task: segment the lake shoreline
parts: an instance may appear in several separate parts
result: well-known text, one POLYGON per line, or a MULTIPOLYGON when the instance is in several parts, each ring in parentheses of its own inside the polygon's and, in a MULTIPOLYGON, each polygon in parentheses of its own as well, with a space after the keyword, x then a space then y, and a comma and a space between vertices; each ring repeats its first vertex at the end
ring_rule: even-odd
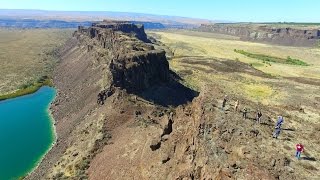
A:
MULTIPOLYGON (((57 93, 55 88, 47 86, 41 86, 35 93, 29 94, 15 98, 12 98, 0 101, 2 118, 2 129, 7 125, 6 129, 10 129, 2 131, 5 135, 1 137, 10 137, 13 135, 9 132, 14 132, 17 127, 22 134, 26 133, 31 135, 22 136, 20 137, 26 137, 18 141, 13 137, 12 145, 4 149, 2 155, 5 156, 3 160, 8 161, 12 158, 12 162, 6 165, 2 163, 1 166, 4 170, 1 174, 1 178, 8 179, 22 179, 26 177, 36 169, 50 150, 54 147, 57 137, 54 125, 55 121, 50 108, 56 97, 57 93), (22 150, 14 150, 19 146, 25 146, 28 144, 33 144, 34 150, 31 147, 21 153, 22 150), (10 107, 17 107, 20 113, 15 113, 18 115, 11 116, 5 114, 15 111, 10 107), (25 162, 14 168, 14 164, 22 160, 25 162), (32 126, 32 132, 28 132, 29 126, 32 126), (7 118, 11 124, 5 123, 7 118), (17 123, 22 124, 19 126, 13 126, 17 123), (4 171, 8 168, 8 171, 4 171)), ((2 138, 1 143, 6 143, 11 139, 6 138, 2 138)))
MULTIPOLYGON (((56 130, 55 121, 54 116, 53 118, 52 109, 51 111, 52 104, 57 97, 57 90, 53 87, 55 86, 49 86, 47 87, 51 87, 55 89, 55 95, 52 99, 50 104, 48 104, 47 108, 46 106, 46 110, 50 118, 51 127, 52 129, 53 141, 50 146, 47 150, 41 157, 34 167, 25 175, 22 177, 23 179, 31 175, 40 165, 47 155, 52 149, 55 145, 57 141, 58 137, 56 130)), ((43 87, 46 87, 46 85, 41 87, 38 90, 43 87)))
POLYGON ((0 95, 0 101, 11 99, 19 97, 26 95, 35 93, 42 87, 46 86, 53 87, 52 79, 48 78, 47 78, 42 81, 34 83, 26 88, 18 89, 15 91, 11 93, 0 95))

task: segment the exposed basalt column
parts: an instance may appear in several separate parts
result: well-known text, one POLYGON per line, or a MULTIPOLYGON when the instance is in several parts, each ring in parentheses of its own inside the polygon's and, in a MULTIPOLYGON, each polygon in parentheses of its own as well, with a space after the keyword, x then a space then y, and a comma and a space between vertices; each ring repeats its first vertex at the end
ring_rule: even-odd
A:
POLYGON ((105 100, 109 97, 114 94, 115 90, 114 88, 110 87, 107 89, 102 91, 98 94, 97 103, 101 105, 103 105, 105 100))
POLYGON ((129 92, 138 92, 147 88, 159 82, 164 82, 168 81, 169 77, 169 65, 166 59, 164 51, 150 51, 148 52, 139 53, 133 56, 127 57, 120 57, 115 61, 110 64, 110 68, 114 79, 113 86, 118 87, 125 88, 129 92))

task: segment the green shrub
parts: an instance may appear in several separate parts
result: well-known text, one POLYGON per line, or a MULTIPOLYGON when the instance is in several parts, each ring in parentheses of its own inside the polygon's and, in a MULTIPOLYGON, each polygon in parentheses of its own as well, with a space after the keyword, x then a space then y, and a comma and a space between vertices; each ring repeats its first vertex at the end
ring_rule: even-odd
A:
POLYGON ((45 76, 41 76, 37 81, 39 83, 41 83, 45 81, 49 78, 48 76, 44 75, 45 76))
POLYGON ((256 54, 244 51, 245 50, 240 50, 234 49, 234 52, 245 55, 245 56, 256 59, 261 60, 264 62, 262 63, 267 63, 271 65, 270 62, 277 63, 287 64, 294 65, 304 66, 308 66, 310 65, 306 63, 301 60, 297 59, 294 59, 289 56, 285 59, 283 58, 270 56, 262 54, 256 54))
POLYGON ((43 86, 53 86, 52 80, 47 76, 42 76, 37 82, 33 83, 27 83, 21 86, 20 86, 18 90, 12 93, 3 95, 0 95, 0 101, 3 100, 9 99, 25 95, 34 93, 35 92, 43 86))
POLYGON ((298 59, 292 59, 289 55, 286 60, 287 63, 290 64, 304 66, 308 66, 308 64, 298 59))

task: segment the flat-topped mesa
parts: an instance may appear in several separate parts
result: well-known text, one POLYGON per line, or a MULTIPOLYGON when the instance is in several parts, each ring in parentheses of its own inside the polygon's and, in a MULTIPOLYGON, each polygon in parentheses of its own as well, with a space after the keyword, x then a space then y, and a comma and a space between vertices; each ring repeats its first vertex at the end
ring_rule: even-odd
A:
POLYGON ((88 29, 87 30, 85 29, 81 26, 78 27, 78 31, 85 31, 90 34, 91 38, 93 38, 97 36, 98 35, 97 30, 99 28, 104 29, 108 29, 114 31, 120 31, 124 33, 126 33, 132 37, 135 37, 140 40, 147 43, 150 43, 150 41, 147 37, 146 33, 145 33, 143 24, 139 25, 134 24, 128 21, 112 21, 104 20, 104 21, 96 23, 92 23, 92 26, 88 29))
MULTIPOLYGON (((82 36, 89 37, 99 42, 100 46, 104 48, 112 51, 116 53, 121 54, 132 53, 132 51, 137 51, 152 50, 155 48, 151 45, 146 43, 150 43, 150 41, 147 37, 146 33, 144 31, 143 25, 135 25, 135 24, 123 21, 104 21, 97 23, 93 23, 91 27, 87 28, 80 26, 79 25, 78 30, 73 35, 78 39, 84 39, 79 37, 82 36)), ((88 45, 88 50, 92 49, 90 42, 88 45)))
POLYGON ((122 89, 126 89, 129 92, 140 92, 156 84, 168 82, 169 78, 169 65, 163 50, 155 50, 153 45, 148 40, 143 27, 124 21, 104 21, 100 23, 94 23, 90 28, 79 27, 77 31, 74 33, 74 37, 76 37, 81 45, 87 46, 87 52, 100 54, 97 57, 103 56, 103 61, 98 61, 101 63, 107 64, 109 68, 107 70, 108 81, 104 86, 100 98, 105 99, 106 91, 113 87, 118 87, 122 89), (105 54, 101 55, 102 51, 105 54))

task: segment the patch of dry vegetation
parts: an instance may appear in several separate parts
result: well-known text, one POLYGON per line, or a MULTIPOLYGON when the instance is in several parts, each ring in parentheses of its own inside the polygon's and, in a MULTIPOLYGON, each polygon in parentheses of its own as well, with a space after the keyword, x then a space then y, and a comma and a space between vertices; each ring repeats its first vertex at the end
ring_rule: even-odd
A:
POLYGON ((4 99, 34 92, 42 84, 37 81, 44 76, 49 76, 57 60, 56 56, 58 48, 70 37, 73 30, 69 29, 8 29, 2 28, 0 31, 0 64, 1 68, 0 75, 0 94, 3 100, 4 99))
POLYGON ((74 137, 80 141, 72 144, 64 153, 61 159, 56 163, 51 171, 49 176, 55 179, 71 179, 76 177, 80 179, 87 179, 87 170, 92 159, 98 152, 107 142, 111 137, 106 131, 104 125, 105 115, 101 113, 92 112, 92 114, 88 115, 84 121, 77 127, 73 133, 74 137), (98 122, 93 123, 92 120, 96 120, 98 122))
POLYGON ((26 84, 20 87, 19 88, 18 90, 12 93, 1 95, 0 96, 0 101, 3 100, 9 99, 25 95, 34 93, 35 92, 43 86, 53 86, 52 80, 47 76, 42 76, 40 79, 35 82, 30 84, 26 84))
POLYGON ((218 35, 205 33, 189 31, 167 31, 165 32, 151 32, 158 35, 164 43, 170 47, 173 52, 175 52, 175 57, 186 56, 202 56, 214 58, 222 58, 241 61, 252 65, 256 68, 266 73, 279 76, 294 77, 304 77, 320 79, 320 48, 297 47, 281 46, 250 42, 242 41, 236 38, 231 38, 230 36, 218 35), (234 49, 240 49, 244 51, 256 54, 259 54, 286 59, 290 56, 296 59, 301 59, 311 66, 300 67, 302 66, 292 66, 285 64, 274 63, 270 65, 268 64, 262 64, 260 60, 253 58, 234 52, 234 49), (184 45, 180 47, 179 45, 184 45))

